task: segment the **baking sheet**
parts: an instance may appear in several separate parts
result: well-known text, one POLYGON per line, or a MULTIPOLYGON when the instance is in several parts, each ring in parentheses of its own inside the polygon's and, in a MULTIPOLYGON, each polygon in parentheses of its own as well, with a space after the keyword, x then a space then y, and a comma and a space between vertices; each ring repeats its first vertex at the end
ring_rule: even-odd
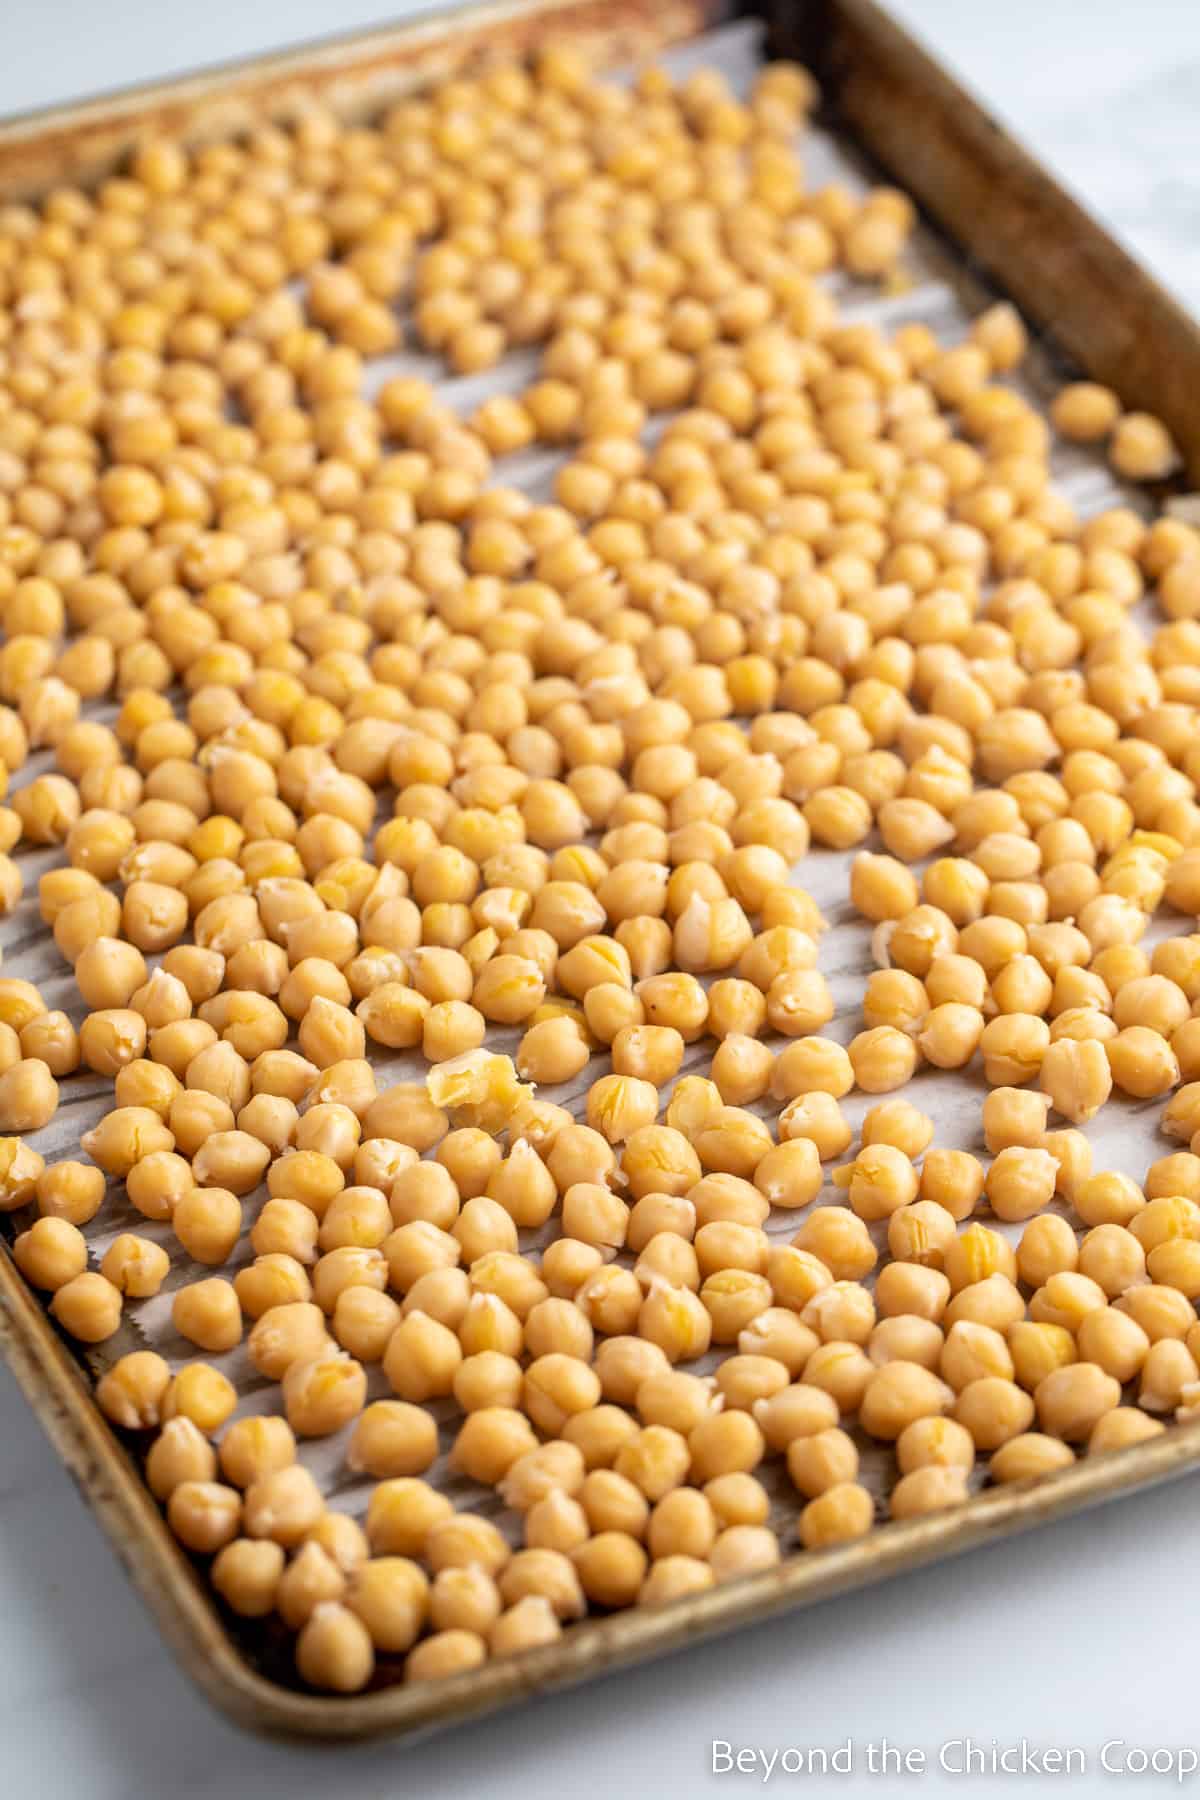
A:
MULTIPOLYGON (((96 1261, 119 1233, 130 1229, 162 1243, 172 1255, 172 1272, 159 1296, 127 1304, 123 1326, 114 1338, 82 1358, 95 1377, 129 1349, 153 1347, 177 1367, 200 1355, 173 1330, 170 1310, 176 1289, 203 1274, 232 1275, 254 1258, 247 1235, 266 1190, 244 1201, 245 1234, 229 1263, 219 1270, 201 1269, 184 1258, 168 1225, 150 1222, 129 1205, 120 1183, 111 1183, 105 1205, 85 1233, 96 1261)), ((914 318, 928 324, 944 342, 957 341, 991 294, 964 274, 947 247, 929 231, 919 230, 906 254, 907 288, 885 295, 840 273, 827 278, 847 322, 871 322, 888 331, 914 318)), ((828 979, 838 1011, 825 1033, 845 1043, 861 1028, 860 1002, 871 961, 869 925, 855 916, 846 898, 851 854, 817 850, 798 864, 794 879, 815 897, 830 925, 819 946, 819 966, 828 979)), ((36 981, 50 1007, 62 1007, 78 1022, 84 1015, 72 979, 37 912, 37 880, 44 870, 64 861, 60 851, 34 851, 20 857, 27 892, 15 912, 0 925, 3 973, 36 981)), ((980 1106, 987 1089, 981 1075, 924 1068, 903 1093, 935 1119, 937 1145, 981 1151, 980 1106)), ((1139 1179, 1168 1146, 1157 1131, 1160 1102, 1135 1103, 1116 1096, 1088 1129, 1097 1168, 1117 1168, 1139 1179)), ((440 361, 414 350, 370 365, 368 391, 399 372, 416 373, 438 381, 440 396, 465 418, 490 393, 519 390, 533 377, 535 354, 513 354, 484 376, 443 380, 440 361)), ((79 1139, 111 1105, 112 1082, 83 1074, 63 1082, 60 1109, 49 1127, 28 1139, 49 1160, 78 1154, 79 1139)), ((747 24, 722 28, 661 58, 679 77, 698 67, 718 66, 740 92, 748 88, 759 58, 759 26, 747 24)), ((1065 445, 1054 454, 1054 482, 1085 517, 1116 504, 1144 504, 1112 477, 1101 456, 1065 445)), ((440 1425, 441 1455, 426 1477, 464 1506, 490 1515, 519 1543, 519 1519, 501 1508, 495 1495, 451 1472, 445 1460, 460 1416, 451 1401, 432 1407, 440 1425)), ((347 1431, 300 1447, 302 1457, 333 1504, 361 1515, 374 1482, 351 1476, 343 1465, 347 1431)), ((858 191, 870 184, 870 174, 852 154, 819 129, 804 135, 801 151, 810 187, 836 180, 858 191)), ((242 1347, 222 1357, 204 1357, 226 1371, 241 1396, 236 1417, 281 1409, 278 1385, 256 1375, 242 1347)), ((499 462, 495 479, 547 499, 561 454, 538 449, 499 462)), ((801 1504, 776 1458, 759 1470, 772 1492, 774 1522, 788 1550, 801 1504)), ((895 1475, 893 1453, 861 1435, 864 1482, 882 1499, 895 1475)), ((1043 403, 1060 380, 1049 354, 1035 346, 1017 386, 1043 403)), ((419 1055, 388 1056, 371 1046, 380 1086, 423 1076, 427 1065, 419 1055)), ((597 1056, 584 1075, 565 1088, 540 1090, 581 1117, 587 1087, 608 1065, 597 1056)), ((273 1672, 286 1674, 287 1663, 269 1629, 251 1646, 273 1672)), ((690 1048, 681 1073, 706 1073, 714 1045, 706 1040, 690 1048)), ((879 1097, 855 1093, 842 1103, 853 1128, 879 1097)), ((789 1211, 767 1221, 771 1237, 787 1241, 801 1221, 789 1211)), ((49 752, 33 755, 13 784, 20 785, 53 766, 49 752)), ((1184 922, 1167 916, 1154 921, 1145 943, 1184 931, 1184 922)), ((521 1233, 521 1250, 535 1250, 557 1233, 554 1221, 543 1233, 521 1233)), ((520 1032, 496 1030, 488 1043, 512 1053, 520 1032)), ((391 1392, 377 1366, 369 1372, 369 1399, 391 1392)), ((827 1179, 815 1204, 841 1203, 845 1197, 827 1179)), ((730 1351, 726 1349, 687 1367, 705 1373, 730 1351)), ((110 705, 86 709, 89 716, 111 718, 117 709, 110 705)), ((17 1214, 3 1223, 9 1235, 28 1220, 17 1214)), ((985 1480, 981 1463, 972 1478, 976 1488, 985 1480)), ((999 1227, 1015 1240, 1020 1227, 999 1227)))

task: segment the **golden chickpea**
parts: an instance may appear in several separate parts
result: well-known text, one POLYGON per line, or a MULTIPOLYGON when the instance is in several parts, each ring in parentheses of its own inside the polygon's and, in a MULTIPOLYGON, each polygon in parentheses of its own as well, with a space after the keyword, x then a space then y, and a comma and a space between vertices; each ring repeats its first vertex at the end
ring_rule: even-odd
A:
POLYGON ((872 1436, 894 1440, 916 1419, 948 1411, 953 1401, 952 1390, 929 1371, 915 1364, 894 1361, 881 1367, 867 1385, 860 1411, 861 1424, 872 1436))
POLYGON ((215 1278, 194 1283, 178 1291, 173 1302, 172 1320, 179 1333, 201 1349, 214 1353, 226 1352, 240 1342, 242 1334, 242 1313, 235 1288, 230 1283, 215 1278))
POLYGON ((1109 1224, 1128 1226, 1137 1218, 1145 1204, 1145 1197, 1136 1183, 1114 1171, 1105 1171, 1086 1177, 1078 1186, 1072 1197, 1075 1208, 1084 1224, 1090 1226, 1109 1224))
POLYGON ((815 1091, 795 1097, 785 1106, 777 1123, 780 1142, 807 1137, 814 1143, 821 1161, 829 1161, 844 1151, 852 1141, 853 1133, 833 1095, 815 1091))
MULTIPOLYGON (((16 1048, 26 1058, 42 1063, 56 1079, 73 1073, 78 1069, 81 1058, 81 1037, 65 1013, 52 1011, 31 1020, 21 1030, 16 1048)), ((7 1069, 15 1066, 18 1058, 15 1054, 7 1061, 7 1069)), ((115 1066, 97 1070, 103 1073, 116 1073, 115 1066)))
POLYGON ((18 1236, 13 1247, 13 1255, 19 1269, 31 1284, 50 1292, 56 1292, 84 1272, 87 1265, 87 1246, 82 1234, 73 1223, 61 1216, 50 1215, 39 1218, 29 1229, 18 1236))
POLYGON ((215 1476, 217 1469, 216 1454, 198 1426, 184 1414, 166 1420, 147 1457, 146 1472, 148 1485, 156 1499, 164 1502, 176 1486, 187 1481, 208 1481, 215 1476))
POLYGON ((269 1415, 244 1418, 231 1425, 222 1438, 218 1453, 221 1473, 235 1487, 246 1489, 265 1475, 292 1465, 296 1455, 295 1438, 284 1419, 269 1415))
POLYGON ((82 950, 75 964, 75 977, 84 1001, 92 1010, 127 1007, 134 992, 146 982, 147 972, 144 959, 137 947, 110 936, 99 936, 82 950))
POLYGON ((378 1478, 417 1475, 430 1466, 437 1453, 437 1434, 435 1422, 423 1409, 398 1401, 378 1401, 367 1407, 359 1416, 346 1453, 348 1466, 357 1471, 364 1471, 378 1478))
POLYGON ((298 1546, 313 1528, 324 1513, 324 1500, 312 1475, 299 1463, 294 1462, 267 1469, 250 1483, 245 1492, 243 1524, 247 1535, 253 1538, 269 1539, 289 1550, 298 1546))
POLYGON ((109 1421, 127 1430, 144 1430, 160 1424, 163 1404, 171 1378, 168 1363, 153 1351, 131 1352, 119 1359, 98 1382, 96 1392, 97 1402, 109 1421))
POLYGON ((1027 1220, 1043 1209, 1054 1196, 1057 1168, 1052 1156, 1046 1151, 1013 1146, 1000 1151, 988 1171, 985 1183, 987 1198, 998 1218, 1011 1222, 1027 1220))
POLYGON ((58 1087, 46 1063, 40 1060, 23 1059, 0 1073, 0 1128, 7 1132, 30 1132, 39 1130, 49 1122, 57 1111, 59 1096, 58 1087))
POLYGON ((636 1598, 649 1566, 646 1553, 635 1539, 620 1531, 601 1531, 576 1549, 572 1558, 585 1594, 593 1603, 606 1606, 630 1605, 636 1598))
POLYGON ((880 1093, 893 1091, 909 1080, 916 1069, 918 1058, 918 1047, 907 1034, 891 1026, 883 1025, 855 1035, 847 1049, 857 1086, 866 1093, 880 1093))
POLYGON ((1117 423, 1120 413, 1120 400, 1111 390, 1091 382, 1075 382, 1060 389, 1052 404, 1051 417, 1054 425, 1061 435, 1074 441, 1093 442, 1107 437, 1117 423))
POLYGON ((1138 1398, 1139 1407, 1148 1412, 1177 1412, 1187 1405, 1194 1390, 1195 1377, 1193 1373, 1195 1362, 1186 1344, 1174 1339, 1162 1339, 1150 1346, 1141 1369, 1138 1398))
POLYGON ((257 1320, 249 1334, 247 1346, 251 1362, 260 1373, 269 1379, 280 1380, 292 1362, 310 1359, 326 1347, 328 1341, 325 1318, 319 1307, 308 1301, 285 1303, 272 1307, 257 1320))
POLYGON ((1148 1284, 1130 1289, 1114 1303, 1117 1308, 1135 1319, 1153 1343, 1163 1338, 1185 1339, 1196 1320, 1195 1309, 1190 1301, 1176 1290, 1157 1284, 1148 1284))
POLYGON ((166 1250, 151 1241, 131 1233, 122 1233, 114 1241, 101 1261, 101 1272, 124 1294, 133 1298, 144 1298, 156 1294, 169 1272, 170 1262, 166 1250))
POLYGON ((186 1548, 200 1554, 211 1554, 232 1542, 238 1531, 242 1508, 241 1496, 234 1490, 212 1481, 185 1480, 173 1488, 167 1501, 167 1517, 171 1530, 186 1548))
POLYGON ((1087 1447, 1089 1455, 1124 1448, 1162 1433, 1166 1428, 1163 1422, 1131 1407, 1118 1406, 1101 1415, 1088 1438, 1087 1447))
POLYGON ((61 1219, 80 1227, 96 1215, 104 1200, 105 1184, 103 1171, 85 1164, 68 1160, 49 1165, 38 1176, 36 1186, 38 1210, 41 1217, 61 1219))
POLYGON ((799 1537, 806 1550, 819 1550, 866 1536, 874 1523, 874 1503, 868 1491, 853 1481, 834 1483, 809 1502, 801 1514, 799 1524, 799 1537))
POLYGON ((459 1432, 452 1451, 452 1463, 466 1475, 486 1485, 492 1485, 501 1480, 518 1457, 537 1444, 528 1420, 519 1411, 496 1406, 479 1409, 469 1414, 459 1432))
POLYGON ((1178 452, 1165 426, 1155 416, 1142 412, 1130 412, 1121 416, 1113 426, 1110 447, 1110 460, 1119 474, 1136 481, 1160 480, 1170 473, 1178 461, 1178 452))
POLYGON ((403 1400, 415 1403, 450 1392, 462 1358, 462 1350, 454 1332, 446 1325, 418 1309, 407 1313, 389 1339, 383 1357, 383 1371, 393 1389, 403 1400))
POLYGON ((846 1184, 851 1207, 858 1216, 868 1223, 884 1218, 915 1201, 918 1191, 918 1175, 908 1157, 892 1145, 884 1143, 864 1146, 849 1169, 846 1184))
POLYGON ((193 1187, 177 1201, 171 1216, 173 1229, 183 1249, 196 1260, 209 1265, 218 1265, 226 1261, 240 1236, 242 1224, 242 1208, 236 1195, 224 1189, 193 1187))
POLYGON ((586 1037, 574 1020, 564 1015, 533 1024, 524 1034, 517 1055, 517 1068, 522 1078, 540 1084, 556 1085, 570 1081, 586 1067, 590 1054, 586 1037))
POLYGON ((271 1542, 239 1538, 225 1545, 215 1558, 212 1570, 213 1585, 233 1611, 244 1617, 258 1618, 267 1616, 274 1610, 285 1560, 283 1548, 271 1542))
POLYGON ((228 1378, 210 1364, 199 1362, 186 1365, 172 1380, 163 1401, 163 1417, 169 1420, 182 1415, 203 1431, 211 1435, 227 1420, 237 1404, 237 1394, 228 1378))
POLYGON ((1038 1384, 1034 1397, 1039 1420, 1049 1434, 1070 1443, 1087 1440, 1102 1417, 1118 1405, 1121 1397, 1120 1383, 1096 1364, 1078 1361, 1049 1374, 1038 1384))
POLYGON ((112 1336, 119 1327, 122 1310, 121 1291, 101 1273, 82 1272, 75 1275, 56 1288, 50 1309, 57 1321, 69 1335, 84 1343, 100 1343, 112 1336))
POLYGON ((772 1206, 791 1210, 809 1205, 821 1190, 822 1172, 816 1145, 809 1138, 797 1137, 770 1150, 758 1163, 753 1176, 755 1185, 772 1206))
POLYGON ((502 1612, 489 1634, 489 1648, 493 1656, 506 1656, 555 1642, 561 1635, 561 1626, 550 1602, 544 1595, 528 1594, 502 1612))
POLYGON ((965 1503, 968 1497, 966 1471, 953 1466, 928 1465, 902 1476, 893 1489, 889 1499, 889 1513, 894 1520, 916 1517, 965 1503))
POLYGON ((342 1693, 356 1693, 367 1685, 374 1668, 374 1651, 369 1630, 347 1607, 335 1602, 328 1602, 317 1607, 296 1640, 296 1665, 301 1678, 311 1686, 321 1690, 342 1693))

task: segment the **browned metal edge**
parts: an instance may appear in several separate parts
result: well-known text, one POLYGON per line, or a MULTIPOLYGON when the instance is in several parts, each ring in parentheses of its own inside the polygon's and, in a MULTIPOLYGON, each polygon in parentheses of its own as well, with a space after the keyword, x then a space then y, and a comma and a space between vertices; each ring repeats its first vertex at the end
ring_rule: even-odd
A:
POLYGON ((936 221, 1062 350, 1089 375, 1114 387, 1127 403, 1154 412, 1166 422, 1183 451, 1191 479, 1200 485, 1200 330, 1194 320, 1080 204, 1070 197, 983 106, 872 0, 779 0, 769 8, 773 51, 800 56, 813 67, 833 112, 936 221))
POLYGON ((446 79, 485 59, 524 55, 536 43, 568 33, 610 63, 629 61, 705 29, 729 11, 723 0, 493 0, 430 13, 401 25, 337 38, 211 69, 198 74, 0 120, 0 198, 26 200, 62 183, 93 183, 114 171, 140 138, 164 133, 190 143, 229 138, 273 119, 287 118, 318 101, 348 118, 364 118, 419 85, 446 79))
POLYGON ((828 1552, 795 1554, 771 1572, 689 1598, 661 1612, 640 1610, 573 1627, 560 1643, 432 1686, 396 1687, 344 1699, 312 1696, 266 1681, 238 1654, 202 1584, 178 1550, 147 1490, 92 1400, 65 1346, 0 1246, 0 1347, 37 1416, 107 1532, 134 1583, 180 1660, 212 1701, 243 1726, 277 1734, 343 1740, 384 1733, 428 1731, 538 1695, 923 1566, 1184 1473, 1200 1464, 1200 1425, 1180 1426, 1135 1448, 1079 1462, 1037 1482, 986 1490, 953 1512, 888 1525, 864 1540, 828 1552))
MULTIPOLYGON (((428 1731, 896 1575, 1164 1480, 1200 1465, 1200 1425, 1181 1427, 1130 1450, 1079 1463, 1037 1483, 987 1490, 954 1512, 891 1525, 857 1543, 820 1554, 795 1555, 772 1572, 688 1599, 662 1612, 637 1611, 575 1626, 561 1643, 432 1687, 400 1687, 339 1699, 304 1694, 267 1681, 239 1654, 202 1582, 174 1542, 139 1475, 95 1405, 71 1355, 0 1244, 0 1347, 45 1430, 76 1480, 177 1656, 210 1699, 241 1725, 277 1734, 343 1740, 390 1732, 428 1731)), ((1198 464, 1200 433, 1186 395, 1200 373, 1200 334, 1178 307, 870 0, 808 0, 803 35, 794 2, 776 16, 777 48, 815 63, 843 116, 865 144, 1089 371, 1162 414, 1198 464)), ((363 114, 421 82, 449 74, 491 52, 514 54, 559 31, 589 37, 613 57, 636 55, 702 28, 724 10, 719 0, 507 0, 430 19, 0 124, 0 195, 31 195, 63 180, 93 181, 114 167, 144 132, 168 131, 193 141, 233 133, 317 99, 346 114, 363 114)))

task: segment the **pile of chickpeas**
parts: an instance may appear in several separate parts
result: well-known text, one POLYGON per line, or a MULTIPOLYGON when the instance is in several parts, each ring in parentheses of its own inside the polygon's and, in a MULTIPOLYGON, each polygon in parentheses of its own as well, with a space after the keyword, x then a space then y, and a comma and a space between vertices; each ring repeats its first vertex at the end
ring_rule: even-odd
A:
MULTIPOLYGON (((1120 506, 1083 521, 1050 482, 1051 428, 1006 377, 1028 348, 1015 311, 994 305, 951 347, 920 325, 843 324, 829 282, 891 281, 914 219, 902 193, 807 187, 793 141, 815 98, 803 69, 767 66, 742 104, 715 72, 604 85, 569 47, 405 99, 369 128, 320 113, 197 150, 149 140, 119 177, 0 211, 0 624, 0 906, 12 913, 26 885, 17 848, 54 852, 35 897, 79 1000, 52 1010, 35 983, 0 977, 0 1207, 16 1215, 15 1261, 73 1340, 103 1346, 162 1289, 186 1359, 137 1348, 107 1366, 96 1399, 144 1457, 148 1485, 234 1615, 284 1621, 304 1683, 343 1693, 387 1677, 429 1681, 553 1640, 584 1614, 672 1600, 870 1532, 878 1510, 859 1469, 865 1443, 894 1447, 893 1519, 961 1506, 974 1470, 1008 1483, 1142 1440, 1200 1409, 1200 935, 1145 936, 1156 913, 1200 914, 1200 533, 1120 506), (872 933, 860 1028, 843 1046, 821 961, 822 909, 791 875, 820 850, 853 853, 846 899, 872 933), (537 377, 461 416, 425 381, 402 373, 365 397, 368 362, 399 347, 404 324, 458 375, 534 347, 537 377), (1111 1098, 1165 1102, 1161 1129, 1186 1144, 1134 1180, 1093 1166, 1085 1126, 1111 1098), (899 1093, 920 1068, 982 1072, 984 1159, 934 1142, 934 1120, 899 1093), (72 1159, 46 1162, 32 1142, 84 1074, 112 1081, 112 1104, 72 1159), (342 1433, 345 1469, 373 1483, 364 1519, 330 1506, 297 1446, 342 1433), (537 444, 561 451, 551 504, 504 483, 505 457, 537 444), (507 1524, 456 1506, 429 1473, 446 1446, 455 1475, 495 1494, 507 1524), (246 1412, 219 1359, 237 1350, 273 1392, 267 1411, 246 1412), (91 1264, 86 1227, 121 1205, 144 1218, 91 1264), (763 1475, 784 1466, 795 1502, 781 1528, 763 1475), (1131 616, 1149 590, 1158 610, 1148 633, 1131 616), (841 1102, 872 1097, 858 1134, 841 1102)), ((1163 426, 1078 382, 1052 408, 1060 435, 1102 442, 1124 475, 1158 479, 1177 459, 1163 426)))

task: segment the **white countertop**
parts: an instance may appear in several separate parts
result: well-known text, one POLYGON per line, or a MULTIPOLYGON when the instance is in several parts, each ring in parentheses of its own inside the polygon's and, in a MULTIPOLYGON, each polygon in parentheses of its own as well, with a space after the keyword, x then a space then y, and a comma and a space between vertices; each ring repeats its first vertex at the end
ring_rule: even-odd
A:
MULTIPOLYGON (((0 1370, 0 1686, 8 1715, 0 1740, 0 1797, 71 1794, 77 1800, 372 1800, 476 1794, 507 1800, 569 1780, 576 1797, 752 1791, 762 1776, 710 1774, 711 1740, 768 1748, 856 1743, 856 1773, 823 1781, 776 1773, 769 1789, 852 1796, 954 1790, 962 1779, 938 1772, 938 1746, 953 1740, 1084 1749, 1090 1773, 1065 1784, 1075 1794, 1156 1792, 1170 1780, 1099 1774, 1099 1747, 1113 1738, 1148 1747, 1200 1743, 1195 1707, 1195 1640, 1186 1573, 1200 1553, 1197 1477, 879 1588, 432 1740, 427 1746, 329 1750, 258 1743, 223 1722, 178 1671, 6 1372, 0 1370), (902 1782, 866 1772, 866 1742, 883 1739, 929 1752, 929 1774, 902 1782)), ((1200 311, 1200 9, 1195 0, 1007 0, 894 0, 895 8, 1188 304, 1200 311)), ((272 0, 255 8, 229 1, 7 0, 0 114, 391 17, 406 8, 362 1, 272 0)), ((1048 1791, 1063 1778, 978 1775, 966 1784, 971 1796, 1048 1791)))

